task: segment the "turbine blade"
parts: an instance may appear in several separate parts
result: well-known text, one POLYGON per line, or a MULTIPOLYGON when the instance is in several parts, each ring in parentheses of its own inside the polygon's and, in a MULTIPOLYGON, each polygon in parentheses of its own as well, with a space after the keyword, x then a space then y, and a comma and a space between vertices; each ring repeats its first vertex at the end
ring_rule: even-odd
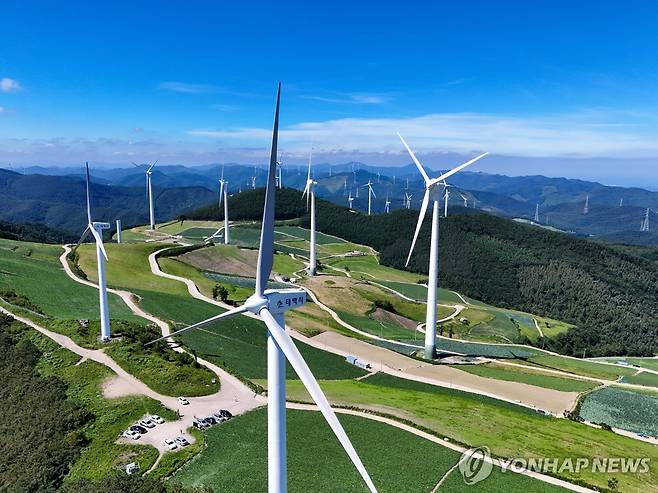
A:
POLYGON ((432 181, 434 183, 443 181, 461 170, 474 163, 489 154, 486 152, 473 159, 451 170, 432 181))
POLYGON ((414 235, 408 256, 405 264, 405 268, 409 264, 410 258, 413 252, 418 236, 423 223, 427 208, 429 203, 430 195, 430 190, 426 189, 419 214, 419 216, 414 235))
POLYGON ((100 248, 106 260, 109 260, 108 256, 104 247, 101 235, 98 232, 95 228, 91 227, 89 227, 89 229, 96 241, 97 246, 100 248))
MULTIPOLYGON (((221 206, 223 198, 223 193, 224 183, 223 179, 221 180, 220 181, 220 191, 219 206, 221 206)), ((221 211, 220 212, 221 214, 221 211)))
POLYGON ((311 167, 312 153, 312 149, 309 153, 309 157, 308 170, 307 182, 311 180, 311 167))
POLYGON ((430 179, 424 169, 422 165, 417 158, 402 136, 398 133, 397 133, 403 144, 407 150, 422 176, 426 184, 430 183, 430 179))
POLYGON ((88 225, 82 234, 75 247, 73 248, 76 248, 86 239, 89 234, 90 226, 88 225))
POLYGON ((343 428, 304 359, 290 337, 278 323, 268 309, 264 309, 259 313, 277 344, 313 399, 349 457, 371 492, 376 493, 377 490, 362 462, 343 428))
POLYGON ((147 346, 168 338, 178 335, 185 332, 203 327, 216 322, 223 319, 227 319, 247 311, 247 307, 242 306, 227 311, 222 313, 174 332, 170 334, 151 341, 144 345, 147 346))
POLYGON ((152 165, 150 165, 149 169, 148 167, 147 173, 150 172, 157 163, 158 161, 158 159, 155 160, 157 161, 154 161, 152 165))
POLYGON ((277 90, 274 121, 273 126, 271 150, 266 190, 258 259, 255 295, 262 295, 266 287, 271 271, 273 264, 274 236, 275 206, 275 185, 276 163, 278 140, 279 118, 281 83, 279 82, 277 90))
POLYGON ((88 163, 87 161, 86 166, 86 200, 87 210, 88 222, 90 225, 92 221, 91 217, 90 198, 90 179, 88 163))

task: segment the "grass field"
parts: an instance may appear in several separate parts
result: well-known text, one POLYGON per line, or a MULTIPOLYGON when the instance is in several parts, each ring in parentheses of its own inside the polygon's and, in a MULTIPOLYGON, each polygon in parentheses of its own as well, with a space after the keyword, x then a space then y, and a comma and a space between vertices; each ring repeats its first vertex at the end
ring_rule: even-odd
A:
MULTIPOLYGON (((572 421, 539 415, 531 410, 485 397, 378 374, 360 381, 320 382, 331 402, 341 405, 350 405, 389 413, 412 421, 433 431, 438 434, 471 446, 487 445, 495 455, 502 457, 648 457, 653 461, 658 460, 658 449, 653 445, 586 426, 572 421)), ((565 473, 565 477, 584 481, 605 488, 609 478, 618 478, 620 491, 647 491, 647 485, 658 485, 658 471, 654 469, 647 474, 618 473, 609 475, 582 470, 578 473, 565 473)), ((307 401, 306 393, 298 382, 288 382, 288 393, 291 398, 307 401)))
POLYGON ((598 384, 581 380, 565 378, 547 375, 544 373, 523 368, 514 368, 504 365, 493 364, 463 365, 457 365, 453 368, 487 378, 525 383, 531 385, 568 392, 582 392, 596 388, 598 384))
POLYGON ((651 370, 658 371, 658 358, 651 358, 629 357, 610 357, 608 358, 596 358, 599 360, 611 363, 625 362, 630 365, 636 365, 639 367, 651 370))
MULTIPOLYGON (((310 230, 302 228, 298 226, 276 226, 276 232, 280 234, 277 239, 286 237, 295 237, 309 241, 310 241, 310 230)), ((347 243, 345 240, 316 231, 316 241, 318 245, 322 245, 336 243, 347 243)))
MULTIPOLYGON (((458 453, 402 430, 361 417, 340 415, 340 419, 379 491, 383 493, 430 492, 437 482, 460 459, 458 453)), ((207 431, 208 447, 193 461, 185 466, 172 479, 187 487, 210 487, 226 493, 266 490, 266 410, 253 411, 207 431)), ((319 412, 290 410, 287 414, 289 486, 289 492, 339 491, 343 493, 368 491, 319 412)), ((496 491, 552 492, 564 490, 546 486, 537 481, 510 474, 497 474, 483 483, 492 487, 507 487, 496 491)), ((461 480, 439 491, 471 491, 461 480)))
POLYGON ((613 387, 606 387, 591 393, 587 395, 580 409, 580 416, 584 419, 597 423, 605 423, 611 426, 638 433, 642 433, 658 437, 658 396, 635 392, 629 390, 613 387))

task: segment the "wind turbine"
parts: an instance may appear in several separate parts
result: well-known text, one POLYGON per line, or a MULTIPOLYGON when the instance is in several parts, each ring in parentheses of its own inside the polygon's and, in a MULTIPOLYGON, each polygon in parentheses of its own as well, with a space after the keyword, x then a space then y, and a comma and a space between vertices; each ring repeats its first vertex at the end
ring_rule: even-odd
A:
POLYGON ((228 212, 228 181, 224 179, 224 167, 222 167, 222 172, 221 177, 219 181, 220 185, 219 207, 221 211, 222 199, 224 203, 224 244, 228 245, 230 241, 229 223, 228 212))
POLYGON ((389 199, 388 195, 387 193, 385 204, 385 213, 387 213, 387 215, 390 211, 390 205, 391 203, 389 199))
POLYGON ((539 211, 539 204, 536 204, 536 208, 535 212, 534 221, 535 223, 539 223, 540 222, 539 211))
POLYGON ((90 201, 90 179, 88 163, 86 163, 86 199, 88 224, 74 248, 75 249, 86 239, 89 233, 93 234, 96 244, 96 248, 100 309, 101 337, 101 341, 109 341, 111 337, 108 300, 107 295, 105 271, 105 263, 108 257, 103 244, 102 235, 103 230, 110 229, 110 223, 92 221, 90 201))
POLYGON ((646 214, 645 218, 642 223, 641 230, 641 232, 649 232, 650 230, 650 209, 648 208, 646 212, 646 214))
POLYGON ((448 216, 448 206, 450 193, 449 190, 450 185, 447 184, 444 179, 443 183, 444 191, 444 217, 447 218, 448 216))
POLYGON ((372 183, 370 179, 369 180, 367 184, 362 187, 364 188, 368 187, 368 214, 370 217, 371 213, 371 200, 373 196, 376 198, 376 196, 372 187, 372 183))
POLYGON ((358 471, 370 492, 377 493, 376 488, 357 453, 302 356, 292 340, 285 330, 284 316, 286 311, 303 305, 306 301, 306 292, 300 288, 284 289, 266 289, 267 283, 273 264, 274 241, 276 153, 278 140, 280 85, 278 87, 271 150, 267 180, 257 268, 255 291, 253 295, 246 300, 245 304, 175 332, 150 343, 169 338, 180 333, 202 327, 247 312, 260 316, 268 330, 267 348, 268 368, 268 493, 286 493, 287 487, 285 374, 286 368, 285 363, 287 359, 322 413, 327 422, 358 471))
POLYGON ((589 212, 589 193, 586 197, 585 205, 584 207, 583 214, 588 214, 589 212))
POLYGON ((464 207, 467 208, 468 208, 468 198, 460 192, 459 193, 462 198, 464 202, 464 207))
POLYGON ((353 209, 352 204, 354 199, 351 194, 351 187, 350 189, 348 198, 349 208, 351 210, 353 209))
POLYGON ((404 205, 406 209, 410 209, 411 207, 411 202, 412 194, 405 192, 405 196, 404 205))
MULTIPOLYGON (((147 168, 146 173, 146 178, 147 194, 149 209, 150 229, 153 230, 155 229, 154 207, 152 189, 152 184, 151 180, 152 176, 152 170, 156 164, 158 160, 156 160, 147 168)), ((138 167, 140 166, 133 162, 132 164, 138 167)))
POLYGON ((436 178, 430 179, 419 161, 399 132, 398 135, 417 167, 424 180, 425 186, 425 191, 416 228, 407 260, 405 266, 408 266, 412 254, 430 201, 433 200, 433 209, 429 266, 429 275, 425 335, 425 357, 430 360, 434 357, 436 346, 437 298, 439 247, 439 231, 438 227, 440 200, 439 187, 443 185, 445 180, 488 154, 484 153, 458 166, 436 178))
POLYGON ((251 183, 252 189, 255 189, 256 187, 256 181, 257 175, 256 177, 257 171, 257 169, 255 165, 254 168, 254 174, 251 178, 251 183))
POLYGON ((308 172, 306 184, 302 196, 307 195, 307 210, 310 205, 310 241, 309 264, 309 276, 315 276, 317 266, 316 259, 316 241, 315 206, 315 200, 314 187, 317 183, 311 177, 311 161, 312 155, 310 151, 309 156, 308 172))

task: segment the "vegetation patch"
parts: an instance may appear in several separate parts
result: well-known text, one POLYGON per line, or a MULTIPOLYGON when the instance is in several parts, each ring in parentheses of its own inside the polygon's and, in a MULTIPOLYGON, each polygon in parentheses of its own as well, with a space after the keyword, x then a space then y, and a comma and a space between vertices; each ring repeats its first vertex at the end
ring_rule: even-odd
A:
POLYGON ((658 396, 635 392, 629 390, 613 387, 606 387, 586 395, 580 409, 580 418, 599 424, 604 423, 610 426, 638 433, 642 433, 647 435, 658 436, 658 396))

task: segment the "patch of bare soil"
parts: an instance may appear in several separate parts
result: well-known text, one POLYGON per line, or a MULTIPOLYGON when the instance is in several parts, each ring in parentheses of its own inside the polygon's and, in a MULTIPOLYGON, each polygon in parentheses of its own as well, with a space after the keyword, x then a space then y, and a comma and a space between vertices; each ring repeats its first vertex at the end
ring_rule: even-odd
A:
POLYGON ((373 319, 382 322, 389 322, 403 327, 411 330, 415 330, 418 324, 416 321, 410 319, 405 317, 388 311, 380 308, 377 308, 371 315, 373 319))
POLYGON ((255 277, 258 253, 256 250, 240 249, 231 248, 230 250, 220 247, 206 248, 197 250, 181 255, 179 259, 202 270, 234 275, 249 277, 255 277))

